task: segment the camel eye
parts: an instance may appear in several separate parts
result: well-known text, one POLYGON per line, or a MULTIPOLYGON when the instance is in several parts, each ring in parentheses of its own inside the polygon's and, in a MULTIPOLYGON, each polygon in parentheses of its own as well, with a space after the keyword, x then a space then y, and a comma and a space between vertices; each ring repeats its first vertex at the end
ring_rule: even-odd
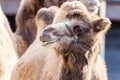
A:
POLYGON ((83 32, 80 26, 78 25, 74 26, 74 30, 73 28, 75 34, 78 36, 82 35, 83 33, 83 32))
POLYGON ((48 28, 43 31, 45 32, 51 32, 56 30, 53 28, 48 28))

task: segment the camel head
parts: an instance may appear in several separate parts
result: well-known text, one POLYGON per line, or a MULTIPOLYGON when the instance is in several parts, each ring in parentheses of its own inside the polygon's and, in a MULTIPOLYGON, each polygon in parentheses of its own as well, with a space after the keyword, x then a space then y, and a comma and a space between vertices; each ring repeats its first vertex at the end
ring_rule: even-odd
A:
POLYGON ((106 32, 107 31, 110 24, 110 21, 106 18, 101 18, 97 20, 93 21, 91 21, 91 19, 86 16, 79 15, 77 11, 76 12, 72 12, 67 15, 66 17, 68 17, 67 19, 62 21, 62 22, 50 25, 46 27, 40 37, 40 40, 44 43, 50 44, 56 42, 54 43, 58 42, 58 43, 63 50, 64 52, 65 50, 63 49, 66 49, 71 46, 72 43, 80 44, 82 44, 77 46, 79 46, 78 50, 76 46, 75 50, 73 46, 73 49, 71 49, 76 51, 81 49, 82 52, 89 50, 97 40, 99 36, 97 35, 102 32, 106 32))
POLYGON ((108 31, 106 30, 108 30, 111 23, 110 23, 109 19, 105 18, 100 18, 96 20, 92 19, 92 17, 84 12, 87 12, 85 11, 81 9, 81 11, 78 7, 78 9, 75 9, 68 11, 68 13, 65 18, 65 19, 58 23, 52 24, 47 26, 42 33, 40 37, 40 40, 47 45, 54 43, 57 43, 57 46, 55 46, 61 53, 65 53, 66 54, 68 52, 79 53, 83 54, 87 52, 87 51, 91 49, 92 45, 93 47, 99 37, 98 35, 101 33, 104 33, 108 31))

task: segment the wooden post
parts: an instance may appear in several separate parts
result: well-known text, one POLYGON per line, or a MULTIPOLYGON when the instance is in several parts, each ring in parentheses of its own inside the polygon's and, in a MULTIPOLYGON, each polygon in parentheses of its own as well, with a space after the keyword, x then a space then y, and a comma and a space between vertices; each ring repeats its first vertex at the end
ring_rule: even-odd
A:
MULTIPOLYGON (((102 17, 106 17, 106 0, 102 0, 101 3, 101 5, 99 11, 99 16, 102 17)), ((102 46, 100 48, 100 54, 104 59, 105 57, 105 35, 103 35, 101 36, 102 46)))

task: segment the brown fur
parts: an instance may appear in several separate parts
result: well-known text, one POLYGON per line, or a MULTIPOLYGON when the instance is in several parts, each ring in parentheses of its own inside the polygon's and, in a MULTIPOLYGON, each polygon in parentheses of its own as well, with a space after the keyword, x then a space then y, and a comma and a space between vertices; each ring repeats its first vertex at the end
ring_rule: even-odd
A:
POLYGON ((36 14, 38 10, 41 6, 39 0, 36 0, 36 2, 33 0, 28 0, 30 1, 26 0, 22 0, 18 11, 16 17, 16 22, 17 28, 15 34, 15 35, 17 39, 16 38, 17 47, 17 51, 19 56, 21 56, 26 50, 31 43, 32 43, 36 36, 37 30, 37 28, 35 24, 34 17, 36 14))
MULTIPOLYGON (((15 36, 17 37, 16 41, 18 49, 17 49, 19 57, 20 56, 24 53, 31 43, 35 40, 37 32, 37 29, 34 18, 35 18, 35 14, 36 15, 38 10, 43 7, 50 7, 52 5, 58 6, 60 7, 63 2, 68 1, 74 1, 72 0, 21 0, 20 6, 16 16, 16 22, 17 28, 15 34, 16 32, 15 36)), ((89 6, 89 0, 78 0, 84 3, 88 8, 89 6)), ((94 4, 96 0, 93 0, 92 3, 94 4)), ((95 6, 97 5, 92 5, 95 6)))
MULTIPOLYGON (((59 42, 52 45, 55 47, 50 47, 49 45, 44 47, 43 45, 42 47, 42 41, 41 43, 37 37, 36 40, 35 40, 26 52, 21 58, 15 67, 13 71, 13 73, 11 77, 11 80, 107 80, 106 74, 106 70, 104 62, 100 57, 98 53, 98 48, 93 49, 91 50, 95 53, 89 54, 89 56, 85 56, 86 50, 87 49, 84 49, 79 45, 76 44, 76 46, 72 45, 70 45, 71 41, 71 38, 69 38, 68 33, 66 30, 62 29, 62 27, 63 26, 59 25, 55 28, 60 30, 58 30, 57 31, 55 35, 54 29, 51 29, 50 33, 53 32, 53 35, 57 36, 61 36, 60 34, 64 34, 62 37, 61 42, 59 42), (73 51, 75 49, 76 54, 73 53, 68 56, 63 55, 67 52, 65 52, 64 53, 65 48, 69 53, 69 51, 73 51), (79 55, 78 51, 79 53, 82 49, 82 54, 80 53, 79 55), (68 40, 66 41, 64 43, 64 40, 68 40), (80 49, 81 50, 76 50, 76 49, 80 49), (58 26, 60 26, 61 26, 60 28, 58 26), (69 48, 67 47, 70 46, 69 48), (98 67, 101 66, 100 68, 98 67), (102 72, 102 77, 101 75, 102 72), (57 49, 57 53, 56 51, 57 49), (61 31, 62 30, 64 31, 61 31)), ((88 27, 89 30, 91 25, 93 24, 97 26, 101 26, 101 25, 95 24, 97 23, 97 21, 94 23, 93 19, 91 18, 90 17, 89 13, 85 13, 88 11, 84 11, 86 8, 78 2, 66 2, 68 3, 64 3, 60 9, 59 14, 62 15, 68 15, 66 18, 62 17, 58 17, 55 19, 59 18, 57 19, 61 21, 67 20, 70 21, 71 19, 76 20, 73 26, 77 24, 82 25, 84 25, 88 27), (80 10, 83 10, 83 13, 81 17, 81 14, 77 15, 78 16, 77 18, 76 15, 77 13, 78 14, 80 10), (73 15, 74 15, 74 10, 77 10, 78 10, 78 13, 75 12, 75 18, 73 15), (88 26, 88 22, 85 21, 90 21, 92 20, 93 23, 89 23, 89 25, 88 26), (77 19, 80 17, 80 18, 82 17, 82 19, 77 19), (74 17, 72 19, 71 16, 73 16, 74 17), (62 18, 62 19, 58 19, 60 18, 62 18), (74 5, 77 4, 79 5, 74 5), (77 21, 79 20, 79 22, 77 21), (84 8, 81 8, 82 7, 84 8)), ((93 33, 93 30, 91 30, 91 33, 86 35, 86 37, 81 38, 87 41, 86 38, 90 39, 92 38, 93 40, 90 41, 94 41, 94 38, 92 37, 96 35, 96 34, 93 33), (95 34, 93 36, 91 34, 95 34)), ((74 32, 77 37, 81 37, 78 35, 80 34, 78 30, 75 29, 74 32)), ((105 27, 109 25, 109 22, 106 22, 107 24, 103 25, 105 27)), ((49 25, 48 27, 48 28, 45 28, 45 33, 48 31, 49 25)), ((54 24, 52 25, 50 25, 51 26, 55 25, 54 24)), ((93 44, 89 45, 92 46, 92 45, 93 44)), ((52 36, 48 37, 49 38, 52 36)), ((100 22, 102 22, 101 20, 100 22)), ((82 28, 84 28, 83 26, 82 28)), ((103 20, 104 22, 104 19, 103 20)), ((94 47, 94 44, 93 45, 94 47)))
POLYGON ((13 41, 14 43, 13 39, 14 41, 13 37, 14 38, 11 29, 10 31, 10 27, 7 19, 3 12, 2 11, 0 6, 0 80, 10 80, 10 77, 12 70, 14 66, 18 60, 17 54, 14 48, 14 47, 13 41))

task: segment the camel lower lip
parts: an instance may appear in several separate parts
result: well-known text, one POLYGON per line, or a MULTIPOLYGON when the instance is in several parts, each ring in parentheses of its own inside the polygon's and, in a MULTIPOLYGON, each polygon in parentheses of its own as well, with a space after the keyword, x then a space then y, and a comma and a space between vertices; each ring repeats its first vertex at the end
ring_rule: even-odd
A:
POLYGON ((55 42, 43 42, 42 46, 46 46, 53 43, 55 42))

